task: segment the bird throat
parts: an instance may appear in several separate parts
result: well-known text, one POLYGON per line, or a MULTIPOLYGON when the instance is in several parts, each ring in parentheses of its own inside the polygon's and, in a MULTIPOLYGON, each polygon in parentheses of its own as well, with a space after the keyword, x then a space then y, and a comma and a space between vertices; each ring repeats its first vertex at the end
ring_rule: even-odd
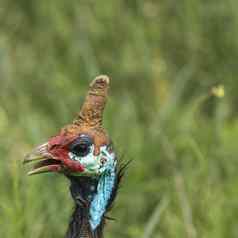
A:
POLYGON ((70 189, 72 197, 75 203, 75 208, 67 231, 66 238, 95 238, 102 237, 102 233, 105 220, 104 216, 111 204, 113 200, 114 195, 117 189, 117 178, 115 168, 111 168, 111 170, 105 172, 99 177, 79 177, 75 176, 69 177, 71 184, 70 189))

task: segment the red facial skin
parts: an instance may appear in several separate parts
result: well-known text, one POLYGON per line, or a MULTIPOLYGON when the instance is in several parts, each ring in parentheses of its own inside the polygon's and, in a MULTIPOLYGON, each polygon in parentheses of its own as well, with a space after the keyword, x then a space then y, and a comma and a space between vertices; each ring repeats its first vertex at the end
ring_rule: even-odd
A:
POLYGON ((54 137, 53 137, 49 140, 48 145, 48 151, 54 158, 54 159, 58 160, 63 164, 61 165, 52 165, 52 171, 57 172, 61 171, 63 168, 61 167, 63 167, 71 172, 82 172, 84 171, 84 167, 77 161, 74 161, 70 159, 68 155, 69 151, 68 148, 69 144, 73 142, 74 139, 76 139, 76 136, 72 137, 67 137, 63 135, 59 135, 54 137))

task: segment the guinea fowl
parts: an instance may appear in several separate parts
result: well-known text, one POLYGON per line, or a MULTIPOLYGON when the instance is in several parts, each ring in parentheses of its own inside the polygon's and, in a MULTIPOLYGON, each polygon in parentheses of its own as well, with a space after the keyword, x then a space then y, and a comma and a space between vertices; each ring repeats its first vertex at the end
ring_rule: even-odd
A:
POLYGON ((70 181, 70 191, 75 204, 75 208, 70 221, 66 235, 66 238, 101 238, 103 234, 103 228, 105 224, 106 214, 110 208, 116 196, 118 188, 123 172, 123 168, 119 168, 118 161, 112 146, 112 143, 106 131, 102 126, 103 111, 107 100, 107 96, 109 85, 109 78, 106 76, 99 76, 90 83, 89 91, 78 115, 72 124, 66 126, 60 130, 59 134, 51 138, 45 143, 39 146, 24 158, 24 163, 33 162, 33 169, 27 174, 32 175, 47 172, 56 172, 64 174, 70 181))

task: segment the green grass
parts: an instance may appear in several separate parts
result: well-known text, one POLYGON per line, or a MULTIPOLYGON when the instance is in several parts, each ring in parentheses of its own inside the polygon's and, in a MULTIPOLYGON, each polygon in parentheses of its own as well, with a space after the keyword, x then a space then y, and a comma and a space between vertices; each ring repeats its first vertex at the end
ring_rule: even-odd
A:
POLYGON ((106 230, 106 237, 177 238, 181 237, 196 238, 200 237, 209 238, 237 237, 238 197, 237 149, 238 133, 237 107, 238 73, 237 61, 238 55, 237 37, 238 9, 237 1, 201 1, 197 0, 171 1, 113 1, 105 0, 96 2, 86 1, 69 2, 64 0, 31 2, 25 1, 8 1, 2 0, 0 4, 0 100, 0 237, 11 238, 63 237, 69 220, 73 205, 68 189, 68 183, 63 176, 57 175, 26 176, 27 169, 20 163, 26 153, 36 145, 44 142, 66 124, 71 122, 78 111, 89 82, 99 73, 107 74, 112 77, 110 97, 105 114, 105 124, 115 144, 119 156, 126 160, 133 160, 123 181, 123 185, 111 214, 117 221, 109 221, 106 230), (211 94, 213 87, 224 84, 225 96, 221 98, 211 94))

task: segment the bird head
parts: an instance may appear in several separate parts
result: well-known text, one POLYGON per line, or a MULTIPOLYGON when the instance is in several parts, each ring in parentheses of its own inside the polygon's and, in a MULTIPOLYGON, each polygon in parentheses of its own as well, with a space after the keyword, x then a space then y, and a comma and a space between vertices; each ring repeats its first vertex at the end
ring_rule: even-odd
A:
POLYGON ((24 158, 24 163, 33 163, 33 169, 27 173, 30 175, 48 172, 57 172, 73 176, 96 176, 101 174, 115 166, 116 161, 111 141, 106 131, 102 126, 103 112, 107 100, 107 96, 109 85, 109 77, 101 75, 95 78, 90 85, 87 95, 79 113, 73 123, 62 128, 58 134, 52 137, 45 143, 38 146, 24 158))

